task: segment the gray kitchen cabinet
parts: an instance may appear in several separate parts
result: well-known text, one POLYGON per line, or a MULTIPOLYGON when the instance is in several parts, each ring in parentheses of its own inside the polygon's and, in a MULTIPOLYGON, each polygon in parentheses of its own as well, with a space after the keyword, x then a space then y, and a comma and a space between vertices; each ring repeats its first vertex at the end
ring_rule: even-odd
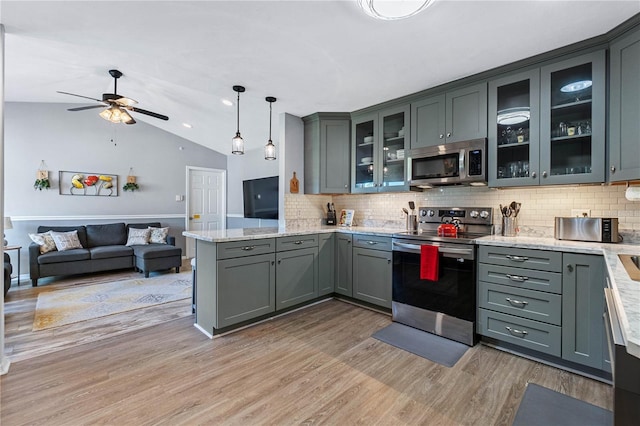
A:
POLYGON ((541 74, 540 155, 540 168, 539 172, 541 185, 558 184, 572 184, 604 182, 605 172, 606 73, 605 50, 601 50, 546 65, 540 69, 541 74))
POLYGON ((602 370, 604 366, 603 352, 604 324, 602 319, 604 311, 604 289, 605 281, 603 256, 563 253, 563 262, 565 266, 563 271, 562 342, 562 358, 577 363, 602 370))
POLYGON ((351 150, 350 137, 351 133, 350 126, 350 113, 316 113, 303 118, 304 124, 304 192, 308 194, 335 193, 350 193, 350 158, 351 150))
POLYGON ((488 180, 489 186, 498 187, 533 185, 539 185, 540 103, 540 69, 535 69, 524 72, 508 75, 489 82, 488 97, 488 180))
POLYGON ((352 276, 352 235, 344 233, 336 233, 336 240, 335 273, 335 292, 342 295, 350 297, 353 297, 352 276))
POLYGON ((609 182, 624 181, 640 179, 640 45, 640 28, 636 28, 634 31, 626 33, 621 37, 613 42, 610 47, 610 67, 609 156, 610 162, 608 171, 609 182))
POLYGON ((352 135, 351 192, 358 193, 366 193, 396 191, 404 191, 408 190, 405 173, 405 152, 408 147, 409 133, 409 105, 407 104, 352 117, 352 135))
POLYGON ((366 302, 387 308, 391 308, 392 288, 392 252, 388 250, 387 239, 390 246, 390 238, 383 237, 356 236, 359 240, 354 240, 353 257, 353 297, 366 302), (363 248, 365 247, 375 247, 373 248, 363 248))
POLYGON ((334 233, 318 234, 318 295, 322 296, 333 293, 335 288, 336 276, 335 272, 336 256, 336 236, 334 233))
POLYGON ((426 97, 411 104, 411 149, 439 145, 447 143, 487 137, 487 87, 486 82, 465 87, 426 97))
MULTIPOLYGON (((275 311, 275 277, 274 254, 264 254, 217 261, 217 292, 216 299, 225 303, 211 302, 217 306, 217 313, 213 328, 222 328, 261 316, 275 311)), ((200 262, 197 269, 202 268, 200 262)), ((197 300, 202 303, 201 299, 197 300)))
POLYGON ((318 235, 313 235, 276 238, 276 245, 277 249, 276 258, 276 311, 300 304, 318 297, 319 293, 318 280, 318 235))

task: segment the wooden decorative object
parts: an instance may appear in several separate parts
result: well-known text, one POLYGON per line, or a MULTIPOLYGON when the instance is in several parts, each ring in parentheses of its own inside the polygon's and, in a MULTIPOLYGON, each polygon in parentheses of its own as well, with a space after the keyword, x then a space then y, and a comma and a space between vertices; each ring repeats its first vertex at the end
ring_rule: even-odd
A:
POLYGON ((46 170, 37 170, 36 177, 38 180, 48 179, 48 171, 46 170))
POLYGON ((129 183, 136 183, 136 176, 129 175, 128 177, 127 175, 127 179, 126 182, 129 183))
POLYGON ((290 193, 295 194, 297 194, 299 191, 299 182, 296 176, 296 172, 294 170, 292 179, 290 181, 290 193))

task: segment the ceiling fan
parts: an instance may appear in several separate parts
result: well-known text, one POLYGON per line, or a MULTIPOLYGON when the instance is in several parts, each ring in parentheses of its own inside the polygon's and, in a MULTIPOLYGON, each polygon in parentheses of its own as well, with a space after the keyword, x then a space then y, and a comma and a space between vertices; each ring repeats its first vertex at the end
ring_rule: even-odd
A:
POLYGON ((136 122, 126 111, 131 111, 164 120, 168 120, 167 116, 139 108, 134 106, 138 101, 117 94, 117 81, 123 74, 118 70, 113 69, 108 72, 114 79, 114 93, 106 93, 102 94, 102 99, 97 99, 81 95, 60 91, 56 91, 59 93, 93 100, 99 102, 101 105, 95 105, 72 108, 69 108, 68 111, 80 111, 89 109, 109 107, 98 114, 106 120, 116 123, 135 124, 136 122))

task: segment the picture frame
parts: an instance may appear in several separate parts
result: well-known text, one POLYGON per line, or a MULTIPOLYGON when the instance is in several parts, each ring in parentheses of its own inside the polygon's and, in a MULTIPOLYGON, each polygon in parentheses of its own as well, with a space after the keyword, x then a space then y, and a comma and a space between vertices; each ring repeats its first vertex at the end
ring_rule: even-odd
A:
POLYGON ((113 197, 118 196, 118 176, 114 174, 87 172, 69 171, 59 171, 59 191, 60 195, 84 196, 102 196, 113 197))
POLYGON ((339 225, 348 227, 352 226, 355 212, 355 210, 347 209, 342 209, 341 211, 339 225))

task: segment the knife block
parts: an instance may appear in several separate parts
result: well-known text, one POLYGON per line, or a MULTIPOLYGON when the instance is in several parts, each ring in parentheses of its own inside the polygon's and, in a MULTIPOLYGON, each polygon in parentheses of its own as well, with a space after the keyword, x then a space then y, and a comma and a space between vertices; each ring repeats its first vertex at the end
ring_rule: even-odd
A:
POLYGON ((328 213, 327 211, 327 216, 325 220, 325 224, 328 225, 336 225, 336 212, 334 211, 329 211, 328 213))

